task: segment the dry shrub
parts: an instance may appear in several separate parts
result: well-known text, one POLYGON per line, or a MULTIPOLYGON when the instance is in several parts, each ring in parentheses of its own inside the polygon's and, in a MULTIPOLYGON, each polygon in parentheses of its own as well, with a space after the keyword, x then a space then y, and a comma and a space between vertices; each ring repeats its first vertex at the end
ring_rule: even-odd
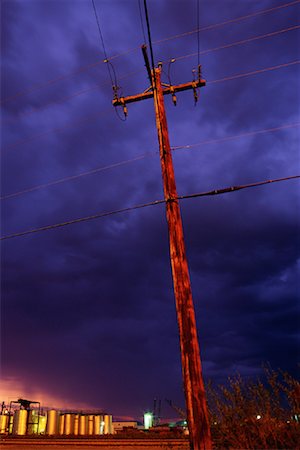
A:
POLYGON ((210 382, 207 388, 207 394, 211 417, 213 442, 216 449, 300 449, 300 383, 287 373, 264 368, 264 383, 260 380, 254 381, 246 381, 239 375, 233 378, 228 378, 228 386, 220 385, 215 388, 210 382))

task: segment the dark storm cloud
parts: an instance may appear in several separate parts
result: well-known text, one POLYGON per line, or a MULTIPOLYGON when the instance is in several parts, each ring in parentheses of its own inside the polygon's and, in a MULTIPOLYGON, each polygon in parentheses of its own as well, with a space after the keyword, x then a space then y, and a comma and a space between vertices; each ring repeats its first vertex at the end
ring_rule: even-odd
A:
MULTIPOLYGON (((21 380, 25 389, 35 378, 36 390, 70 402, 104 408, 116 414, 141 415, 157 396, 183 403, 178 336, 169 259, 165 208, 161 205, 3 242, 2 248, 3 378, 21 380)), ((19 93, 29 92, 3 103, 2 195, 134 158, 149 151, 147 156, 139 160, 2 201, 2 234, 10 233, 163 198, 152 100, 129 105, 127 122, 119 121, 111 105, 112 92, 91 3, 83 1, 4 1, 2 8, 2 100, 19 93)), ((299 294, 297 274, 299 231, 299 193, 297 180, 216 197, 182 201, 182 211, 205 378, 221 381, 238 371, 246 377, 258 375, 264 362, 296 373, 299 314, 296 301, 299 294)), ((200 57, 207 86, 201 91, 199 104, 194 108, 192 92, 178 94, 178 106, 174 108, 170 98, 165 98, 168 116, 171 145, 186 145, 279 126, 299 121, 298 88, 299 65, 215 84, 208 81, 297 60, 299 53, 298 30, 208 53, 200 57)), ((299 128, 295 127, 173 152, 179 195, 295 174, 299 163, 299 128)), ((108 56, 125 54, 112 60, 124 96, 146 90, 149 84, 139 46, 143 41, 137 2, 101 2, 97 4, 108 56)), ((200 47, 202 51, 292 26, 299 22, 299 5, 200 33, 200 47)), ((153 41, 196 29, 195 1, 148 2, 153 41)), ((253 2, 217 1, 202 4, 200 26, 205 26, 283 4, 277 1, 253 2)), ((156 62, 197 52, 197 34, 154 44, 156 62)), ((170 71, 172 83, 188 82, 197 63, 197 55, 174 62, 170 71)))

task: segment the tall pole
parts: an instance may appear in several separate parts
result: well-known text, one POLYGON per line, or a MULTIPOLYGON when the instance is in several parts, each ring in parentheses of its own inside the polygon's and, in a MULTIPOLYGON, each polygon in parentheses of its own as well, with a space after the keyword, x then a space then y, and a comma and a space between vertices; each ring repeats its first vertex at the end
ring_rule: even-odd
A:
POLYGON ((211 440, 208 414, 202 372, 195 316, 188 266, 185 249, 183 230, 172 159, 163 94, 161 83, 161 68, 156 68, 152 73, 154 89, 154 101, 156 116, 156 122, 160 151, 160 157, 166 205, 166 211, 169 233, 170 254, 178 324, 179 328, 182 368, 184 383, 188 426, 193 450, 206 450, 211 449, 211 440))
POLYGON ((154 102, 158 135, 166 211, 169 233, 170 254, 180 342, 182 368, 190 442, 192 450, 211 450, 212 446, 207 406, 203 380, 194 308, 188 266, 185 249, 182 222, 176 187, 164 102, 164 95, 172 94, 173 100, 176 92, 193 89, 195 102, 199 98, 195 88, 205 86, 206 82, 200 78, 200 65, 199 69, 199 79, 192 82, 175 86, 167 85, 162 86, 161 79, 161 68, 155 68, 151 71, 145 44, 142 49, 149 78, 152 86, 140 94, 118 98, 116 94, 113 102, 113 106, 122 106, 127 116, 127 109, 126 104, 154 97, 154 102))

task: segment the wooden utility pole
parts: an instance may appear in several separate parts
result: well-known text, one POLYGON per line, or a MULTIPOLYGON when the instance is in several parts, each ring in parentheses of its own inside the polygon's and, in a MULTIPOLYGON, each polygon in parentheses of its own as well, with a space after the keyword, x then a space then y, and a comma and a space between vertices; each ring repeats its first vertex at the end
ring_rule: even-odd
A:
POLYGON ((128 97, 116 98, 112 101, 114 106, 120 105, 124 107, 124 112, 127 113, 126 104, 147 98, 154 97, 154 102, 160 152, 160 156, 166 206, 166 211, 169 233, 170 254, 178 324, 179 328, 182 367, 190 442, 192 450, 208 450, 212 449, 208 413, 203 380, 194 308, 188 266, 185 249, 182 222, 177 192, 167 125, 166 115, 163 95, 172 94, 173 100, 176 92, 193 89, 195 98, 197 98, 196 88, 205 86, 205 80, 199 79, 190 83, 183 84, 176 86, 163 86, 161 82, 161 65, 151 71, 146 51, 146 46, 142 47, 149 78, 151 82, 152 90, 148 90, 141 94, 128 97))

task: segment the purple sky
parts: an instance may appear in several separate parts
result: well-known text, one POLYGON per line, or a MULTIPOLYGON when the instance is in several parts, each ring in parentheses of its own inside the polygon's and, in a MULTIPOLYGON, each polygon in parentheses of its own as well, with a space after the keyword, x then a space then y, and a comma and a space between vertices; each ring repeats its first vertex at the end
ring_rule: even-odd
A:
MULTIPOLYGON (((2 387, 0 400, 12 400, 24 396, 55 406, 103 408, 117 416, 140 417, 145 410, 152 407, 154 396, 184 406, 177 325, 169 259, 167 228, 164 204, 144 209, 2 241, 2 387)), ((153 103, 149 100, 129 105, 127 121, 119 120, 111 104, 113 96, 91 0, 5 0, 1 2, 2 58, 1 80, 2 120, 2 236, 42 226, 161 199, 163 195, 153 103), (143 156, 140 159, 47 186, 42 185, 143 156)), ((176 109, 169 96, 165 97, 171 146, 204 144, 172 152, 179 195, 298 174, 299 165, 299 63, 300 4, 297 0, 279 9, 286 2, 273 0, 258 1, 200 0, 200 28, 245 16, 250 17, 200 31, 201 62, 207 86, 201 90, 199 104, 194 108, 192 91, 178 94, 176 109), (253 14, 270 8, 275 8, 263 14, 253 14), (225 48, 219 47, 248 40, 225 48)), ((264 362, 297 374, 299 323, 297 264, 299 270, 299 180, 293 180, 219 196, 183 200, 181 206, 205 380, 222 381, 238 372, 247 377, 259 375, 264 362)), ((108 57, 119 55, 112 62, 124 96, 143 92, 149 84, 140 47, 143 37, 137 0, 95 0, 108 57)), ((197 28, 197 2, 193 0, 148 0, 155 62, 165 61, 164 70, 168 72, 168 59, 177 58, 170 71, 172 84, 191 82, 193 68, 197 67, 197 34, 191 33, 168 40, 163 39, 193 31, 197 28)), ((170 408, 164 401, 162 415, 172 416, 170 408)))

